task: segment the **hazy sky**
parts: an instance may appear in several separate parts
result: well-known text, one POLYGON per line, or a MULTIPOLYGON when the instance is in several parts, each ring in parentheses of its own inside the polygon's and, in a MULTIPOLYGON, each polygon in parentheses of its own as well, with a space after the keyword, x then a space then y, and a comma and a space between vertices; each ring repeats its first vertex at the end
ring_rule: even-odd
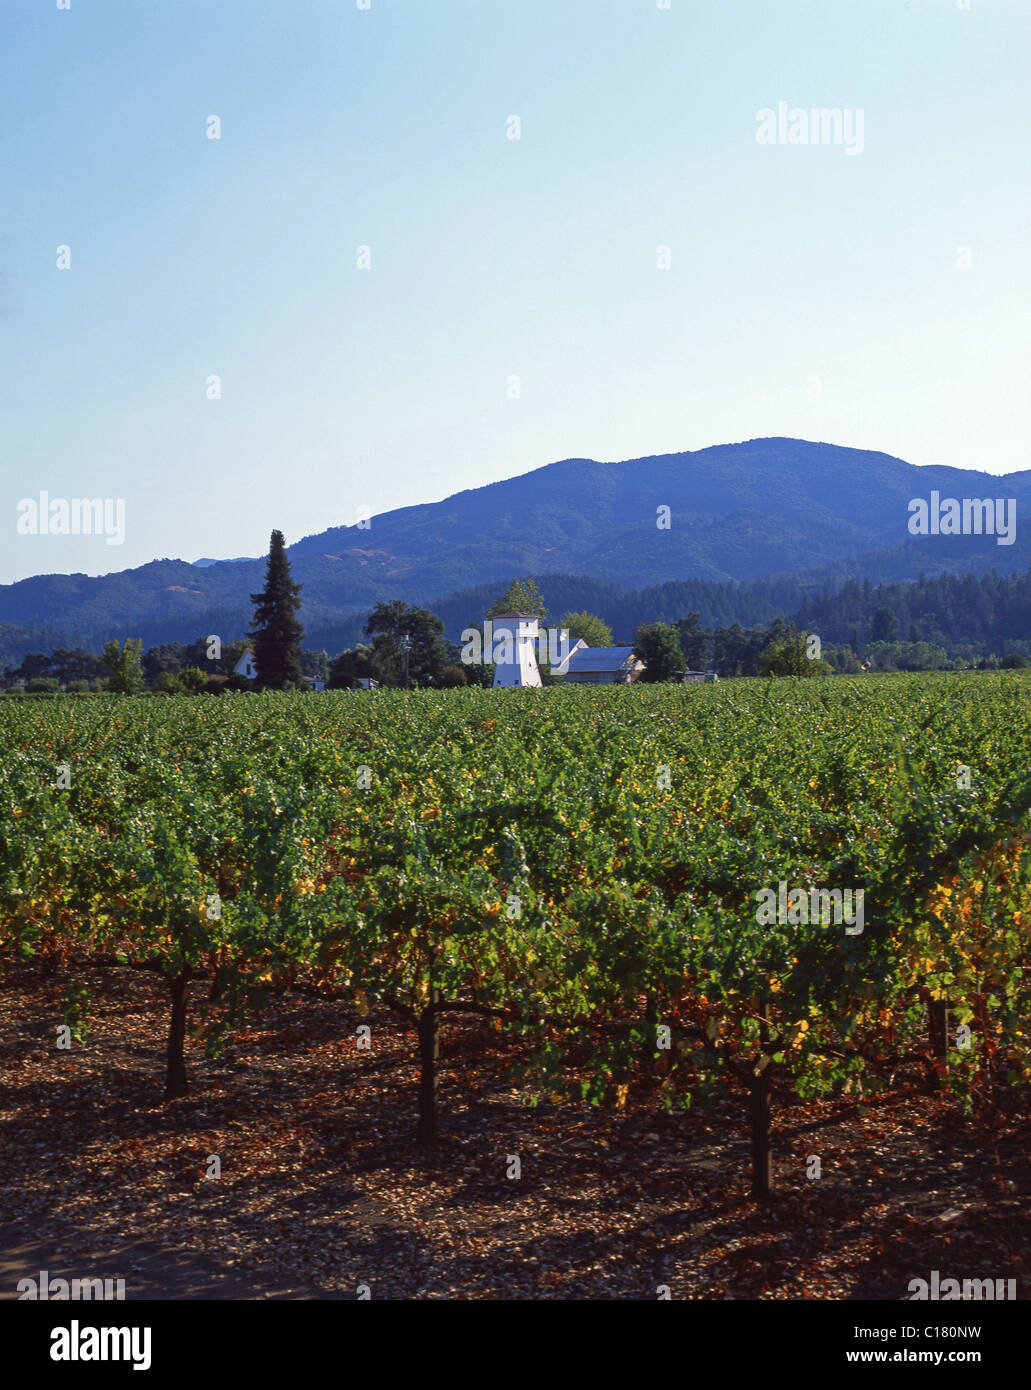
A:
POLYGON ((1021 0, 719 0, 418 0, 167 0, 4 0, 0 14, 0 178, 0 582, 44 571, 108 572, 162 557, 260 555, 275 525, 292 540, 371 512, 438 498, 574 455, 613 460, 776 434, 882 450, 912 461, 1007 471, 1029 467, 1031 4, 1021 0), (49 495, 125 499, 125 542, 16 534, 19 499, 49 495), (758 144, 757 113, 780 103, 862 113, 862 152, 840 145, 758 144), (58 247, 71 247, 71 269, 57 269, 58 247), (207 399, 211 376, 221 377, 222 399, 207 399), (221 140, 207 138, 211 115, 221 118, 221 140))

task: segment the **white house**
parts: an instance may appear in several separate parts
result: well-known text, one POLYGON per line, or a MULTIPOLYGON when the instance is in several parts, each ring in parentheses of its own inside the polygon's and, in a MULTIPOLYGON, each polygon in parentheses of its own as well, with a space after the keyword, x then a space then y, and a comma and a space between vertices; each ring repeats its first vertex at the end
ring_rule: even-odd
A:
POLYGON ((232 674, 243 676, 251 680, 256 679, 258 673, 252 649, 248 647, 244 651, 234 669, 232 674))
POLYGON ((512 612, 492 616, 493 649, 496 665, 493 687, 522 688, 543 687, 534 647, 539 634, 539 621, 537 615, 529 613, 512 612))
POLYGON ((644 663, 634 656, 634 648, 630 646, 590 648, 585 646, 571 653, 566 663, 565 683, 600 684, 629 683, 638 679, 644 669, 644 663))
POLYGON ((686 670, 681 677, 682 683, 705 683, 716 681, 718 677, 715 672, 708 671, 686 670))

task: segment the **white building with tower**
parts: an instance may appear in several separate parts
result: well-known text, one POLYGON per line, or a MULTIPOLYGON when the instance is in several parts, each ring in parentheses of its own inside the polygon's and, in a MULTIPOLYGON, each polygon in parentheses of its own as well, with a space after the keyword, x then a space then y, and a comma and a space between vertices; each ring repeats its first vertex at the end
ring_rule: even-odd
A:
POLYGON ((535 649, 539 633, 539 619, 534 613, 511 612, 492 616, 492 655, 496 665, 493 686, 515 688, 543 687, 537 660, 535 649))

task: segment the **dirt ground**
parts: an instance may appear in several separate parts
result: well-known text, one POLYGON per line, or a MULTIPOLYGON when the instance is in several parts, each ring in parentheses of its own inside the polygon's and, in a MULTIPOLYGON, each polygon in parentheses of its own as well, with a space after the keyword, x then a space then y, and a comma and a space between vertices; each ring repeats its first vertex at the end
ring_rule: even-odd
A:
POLYGON ((964 1121, 915 1075, 869 1105, 849 1100, 774 1104, 776 1199, 765 1209, 748 1198, 749 1150, 744 1105, 728 1103, 667 1116, 652 1103, 631 1100, 621 1112, 552 1104, 530 1109, 504 1075, 514 1051, 488 1026, 447 1018, 441 1040, 441 1143, 427 1155, 415 1147, 415 1037, 385 1014, 362 1020, 336 1002, 285 996, 255 1018, 220 1062, 189 1049, 190 1096, 166 1106, 161 1101, 168 992, 154 976, 114 968, 102 976, 86 1045, 59 1052, 55 1043, 67 978, 46 980, 35 970, 14 974, 0 990, 0 1128, 4 1158, 0 1203, 0 1298, 16 1298, 19 1278, 124 1277, 127 1299, 354 1299, 366 1293, 374 1299, 656 1299, 665 1285, 673 1299, 905 1299, 912 1278, 1014 1278, 1024 1300, 1031 1277, 1031 1118, 1012 1095, 990 1119, 964 1121), (372 1051, 356 1050, 355 1028, 371 1021, 372 1051), (820 1156, 822 1177, 806 1178, 809 1156, 820 1156), (211 1155, 221 1159, 221 1177, 206 1177, 211 1155))

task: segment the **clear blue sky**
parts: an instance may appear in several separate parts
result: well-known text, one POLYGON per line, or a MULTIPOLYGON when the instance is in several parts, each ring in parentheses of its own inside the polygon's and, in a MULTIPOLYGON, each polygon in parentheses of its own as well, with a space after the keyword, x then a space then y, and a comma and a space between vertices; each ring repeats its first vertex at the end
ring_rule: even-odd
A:
POLYGON ((262 554, 274 525, 291 541, 334 524, 503 478, 573 455, 608 460, 785 434, 886 451, 913 461, 1009 471, 1030 466, 1031 4, 1020 0, 792 0, 672 0, 668 11, 648 0, 374 0, 365 12, 352 0, 70 0, 4 0, 0 20, 3 193, 0 226, 0 582, 48 571, 108 572, 166 556, 262 554), (125 498, 126 541, 16 535, 17 501, 39 494, 125 498), (863 109, 864 148, 758 145, 756 113, 778 104, 863 109), (206 399, 208 375, 222 377, 223 399, 206 399), (222 118, 222 140, 206 139, 207 116, 222 118), (71 246, 72 269, 56 269, 57 246, 71 246), (356 268, 357 246, 371 247, 372 269, 356 268), (508 116, 521 117, 522 139, 506 139, 508 116), (671 269, 656 269, 657 246, 671 247, 671 269), (521 400, 505 398, 509 376, 521 377, 521 400), (959 246, 971 247, 971 268, 957 269, 959 246))

